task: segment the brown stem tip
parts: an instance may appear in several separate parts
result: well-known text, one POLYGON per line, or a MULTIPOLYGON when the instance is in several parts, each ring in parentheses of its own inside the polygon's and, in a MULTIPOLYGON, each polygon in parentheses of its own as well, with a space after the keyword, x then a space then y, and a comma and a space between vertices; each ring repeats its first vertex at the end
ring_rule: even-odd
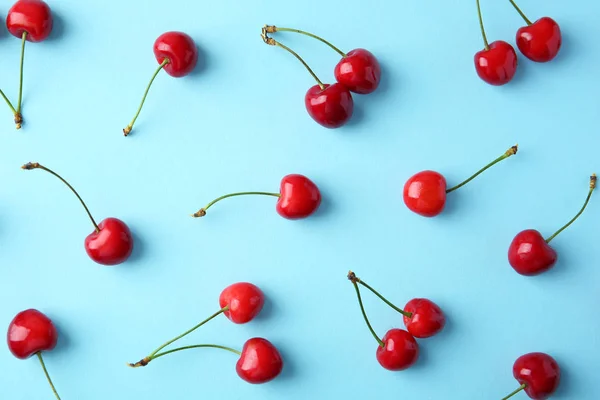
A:
POLYGON ((348 280, 349 280, 353 283, 358 283, 360 280, 355 274, 353 271, 349 271, 347 276, 348 280))
POLYGON ((132 127, 131 126, 127 126, 127 127, 123 129, 124 136, 126 137, 128 136, 132 129, 132 127))
POLYGON ((21 167, 24 170, 31 170, 35 169, 40 168, 40 164, 36 162, 29 162, 25 164, 21 167))
POLYGON ((22 115, 21 113, 16 113, 14 116, 14 121, 16 125, 16 129, 21 129, 23 120, 22 115))
POLYGON ((262 28, 261 32, 261 36, 264 42, 269 45, 273 46, 277 46, 277 42, 272 38, 268 36, 268 33, 273 33, 272 29, 276 29, 273 25, 273 27, 266 25, 262 28))
POLYGON ((595 173, 593 173, 590 177, 590 189, 595 189, 597 180, 597 177, 595 173))
POLYGON ((136 363, 128 363, 127 365, 132 368, 144 367, 145 366, 152 360, 147 357, 144 358, 136 363))
POLYGON ((196 218, 203 217, 207 214, 206 213, 205 209, 201 209, 193 214, 192 213, 192 217, 196 218))
POLYGON ((511 156, 517 154, 518 148, 518 143, 507 150, 506 153, 507 156, 511 156))
POLYGON ((277 27, 273 25, 265 25, 263 28, 263 32, 266 33, 273 33, 277 32, 277 27))

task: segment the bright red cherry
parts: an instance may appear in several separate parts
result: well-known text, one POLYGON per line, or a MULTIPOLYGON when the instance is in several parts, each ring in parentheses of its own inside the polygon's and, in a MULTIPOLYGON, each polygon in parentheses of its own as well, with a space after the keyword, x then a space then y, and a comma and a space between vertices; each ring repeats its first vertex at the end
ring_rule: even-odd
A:
POLYGON ((347 123, 353 113, 354 103, 350 91, 343 85, 339 83, 330 84, 315 85, 308 90, 305 97, 305 105, 308 113, 316 122, 325 127, 331 129, 340 127, 347 123))
POLYGON ((18 0, 11 8, 8 13, 6 21, 7 28, 12 35, 20 39, 23 38, 28 41, 33 42, 40 42, 44 40, 50 35, 53 25, 53 17, 49 6, 44 1, 38 0, 18 0))
POLYGON ((283 368, 283 360, 278 350, 272 343, 265 339, 261 338, 252 338, 245 342, 239 359, 236 365, 237 374, 244 380, 252 384, 260 384, 268 382, 277 377, 281 372, 283 368))
POLYGON ((291 174, 285 176, 281 181, 279 193, 265 192, 240 192, 228 194, 220 197, 210 202, 206 206, 195 213, 191 215, 196 218, 205 216, 208 209, 216 203, 226 198, 245 195, 263 195, 277 197, 276 211, 284 218, 292 220, 305 218, 313 214, 318 208, 321 202, 321 195, 317 186, 309 179, 303 175, 295 174, 291 174))
POLYGON ((547 239, 544 239, 539 231, 532 229, 525 230, 518 233, 511 243, 508 252, 508 259, 510 264, 519 274, 527 276, 535 276, 548 270, 554 266, 557 260, 558 256, 556 252, 549 244, 553 239, 576 220, 583 212, 586 208, 596 184, 597 177, 594 173, 590 178, 590 186, 588 194, 582 208, 568 223, 547 239))
POLYGON ((375 91, 379 85, 381 77, 381 68, 379 62, 372 53, 364 49, 354 49, 347 53, 336 66, 334 72, 337 81, 348 88, 351 91, 360 94, 369 94, 375 91))
POLYGON ((244 324, 255 318, 260 312, 264 306, 265 298, 263 292, 256 286, 250 283, 245 282, 241 282, 230 285, 223 290, 220 296, 219 301, 221 308, 228 308, 223 314, 233 322, 237 324, 244 324))
POLYGON ((70 190, 74 193, 81 203, 95 228, 94 232, 87 236, 84 243, 86 252, 92 260, 99 264, 106 265, 115 265, 125 262, 131 254, 133 249, 133 238, 126 224, 120 220, 115 218, 108 218, 97 224, 83 200, 71 185, 64 179, 60 175, 38 163, 33 163, 29 162, 21 167, 25 170, 41 169, 55 176, 68 186, 70 190))
POLYGON ((409 301, 404 308, 404 315, 403 319, 409 333, 417 338, 428 338, 438 333, 444 328, 446 321, 443 313, 439 306, 430 300, 421 298, 416 298, 409 301))
POLYGON ((513 365, 513 374, 515 378, 521 385, 519 388, 503 399, 506 400, 523 390, 532 399, 539 400, 543 400, 547 399, 556 392, 560 382, 560 369, 558 363, 549 355, 544 353, 537 352, 526 354, 518 358, 513 365))
POLYGON ((171 31, 160 35, 155 42, 153 48, 154 53, 159 66, 153 75, 148 85, 144 94, 140 105, 132 121, 123 131, 124 135, 128 136, 132 129, 142 109, 151 86, 158 73, 163 69, 171 76, 176 78, 183 77, 191 73, 195 68, 197 64, 199 55, 197 45, 190 36, 182 32, 171 31))
POLYGON ((417 361, 419 353, 419 347, 414 337, 408 332, 401 329, 390 329, 382 339, 383 345, 377 346, 376 357, 381 366, 392 371, 399 371, 407 369, 417 361))
POLYGON ((407 207, 412 211, 420 215, 427 217, 433 217, 441 213, 445 206, 447 194, 463 186, 492 166, 501 161, 517 153, 518 148, 515 144, 502 155, 487 165, 463 182, 447 190, 447 185, 444 176, 437 172, 428 170, 420 172, 414 175, 405 183, 403 193, 403 200, 407 207))

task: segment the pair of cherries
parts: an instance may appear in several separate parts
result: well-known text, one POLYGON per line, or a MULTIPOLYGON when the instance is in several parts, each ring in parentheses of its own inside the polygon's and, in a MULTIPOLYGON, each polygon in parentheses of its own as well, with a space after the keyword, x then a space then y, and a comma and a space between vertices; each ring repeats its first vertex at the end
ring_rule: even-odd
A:
POLYGON ((32 42, 40 42, 46 40, 52 31, 53 25, 53 17, 49 6, 43 0, 18 0, 9 10, 6 20, 6 25, 10 33, 22 41, 21 49, 19 91, 17 106, 16 108, 1 89, 0 94, 3 98, 11 110, 14 116, 14 120, 17 130, 21 128, 23 122, 22 111, 23 73, 25 44, 27 41, 32 42))
MULTIPOLYGON (((543 17, 532 23, 513 0, 509 0, 513 6, 523 19, 527 25, 518 29, 516 36, 517 46, 523 55, 532 61, 541 63, 548 62, 555 58, 562 46, 562 37, 560 28, 556 21, 549 17, 543 17)), ((477 0, 478 15, 484 43, 484 50, 477 52, 474 58, 476 72, 482 80, 492 85, 499 86, 506 84, 512 80, 516 72, 518 61, 514 47, 505 41, 500 40, 488 43, 484 27, 479 0, 477 0)))
POLYGON ((283 360, 277 348, 270 342, 263 338, 252 338, 246 341, 241 352, 228 347, 212 344, 204 344, 181 347, 169 350, 163 350, 170 345, 191 333, 222 313, 235 324, 244 324, 253 320, 260 312, 264 305, 265 297, 262 291, 255 285, 245 282, 231 284, 220 293, 219 302, 221 309, 189 330, 160 346, 154 351, 136 363, 128 364, 132 368, 147 366, 151 361, 166 355, 185 350, 201 348, 216 348, 229 351, 240 356, 236 366, 236 371, 239 377, 250 384, 261 384, 271 381, 279 375, 283 368, 283 360))
POLYGON ((354 103, 351 92, 358 94, 369 94, 375 91, 379 85, 381 77, 381 70, 380 65, 376 57, 366 49, 358 48, 346 53, 324 39, 311 33, 296 29, 278 27, 270 25, 265 25, 262 30, 262 38, 266 44, 283 48, 296 57, 305 67, 315 80, 317 84, 309 88, 305 96, 305 106, 308 113, 316 122, 327 128, 338 128, 346 124, 351 118, 354 108, 354 103), (320 41, 338 53, 342 58, 334 68, 334 74, 337 82, 332 84, 324 84, 301 57, 293 50, 267 35, 276 32, 293 32, 308 36, 320 41))
POLYGON ((416 298, 409 301, 403 309, 398 308, 369 285, 357 277, 351 270, 347 277, 355 287, 356 293, 361 311, 368 328, 378 344, 376 352, 376 357, 380 365, 387 370, 398 371, 407 369, 417 361, 419 354, 419 346, 415 338, 428 338, 440 332, 444 327, 446 322, 445 317, 440 307, 430 300, 422 298, 416 298), (365 287, 389 306, 401 314, 407 330, 395 328, 390 330, 380 339, 372 327, 365 312, 360 291, 359 285, 365 287))

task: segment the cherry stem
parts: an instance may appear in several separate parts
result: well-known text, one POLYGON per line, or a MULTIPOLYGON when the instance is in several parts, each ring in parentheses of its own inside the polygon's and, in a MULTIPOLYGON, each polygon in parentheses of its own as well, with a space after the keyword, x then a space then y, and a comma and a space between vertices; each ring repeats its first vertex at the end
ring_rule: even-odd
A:
POLYGON ((222 196, 214 200, 209 203, 203 208, 202 208, 190 216, 195 218, 202 217, 206 215, 206 211, 213 205, 218 202, 224 199, 231 197, 247 195, 263 195, 267 196, 280 197, 280 193, 264 192, 236 192, 238 193, 233 193, 222 196))
POLYGON ((134 117, 130 123, 127 127, 123 129, 124 136, 128 136, 132 129, 136 121, 140 114, 150 89, 154 81, 158 74, 158 73, 171 61, 166 57, 156 70, 153 75, 147 86, 143 96, 140 104, 134 117))
POLYGON ((24 63, 25 47, 27 32, 24 31, 22 34, 21 55, 20 62, 20 70, 19 91, 17 107, 15 115, 15 121, 17 129, 21 128, 22 117, 21 112, 22 101, 23 83, 23 71, 24 63))
POLYGON ((532 25, 532 23, 522 11, 519 7, 514 0, 509 0, 510 2, 516 10, 528 25, 532 25))
POLYGON ((459 184, 451 188, 446 190, 446 194, 454 191, 465 185, 469 182, 488 169, 494 165, 507 158, 517 153, 518 149, 518 145, 514 145, 505 152, 504 154, 488 164, 466 180, 459 184))
POLYGON ((325 89, 325 86, 305 61, 294 51, 288 47, 278 42, 272 38, 267 35, 268 31, 264 26, 261 36, 266 44, 280 47, 286 50, 296 57, 304 66, 315 80, 322 91, 325 89))
POLYGON ((519 388, 514 391, 507 396, 502 399, 502 400, 506 400, 512 397, 518 393, 526 388, 527 386, 526 384, 522 384, 519 388))
POLYGON ((591 197, 592 193, 596 186, 597 179, 596 174, 592 174, 590 178, 589 192, 583 205, 579 212, 565 225, 556 232, 553 235, 546 239, 547 244, 573 223, 582 214, 586 207, 591 197))
POLYGON ((48 382, 55 396, 58 400, 60 400, 60 397, 51 379, 44 362, 41 352, 37 352, 39 353, 36 353, 48 382))
POLYGON ((412 317, 413 313, 405 311, 399 308, 389 301, 383 296, 370 286, 359 278, 355 277, 357 283, 358 283, 365 287, 378 297, 383 301, 389 306, 399 313, 408 318, 412 317))
POLYGON ((281 31, 282 32, 292 32, 308 36, 318 40, 325 44, 335 51, 344 58, 348 55, 328 41, 314 34, 304 31, 292 28, 286 28, 266 25, 265 29, 266 28, 268 33, 273 33, 281 31))
POLYGON ((355 289, 360 308, 364 319, 368 328, 375 339, 383 349, 385 345, 381 339, 377 335, 371 325, 366 314, 363 304, 362 299, 359 288, 357 282, 358 279, 351 270, 348 274, 348 278, 352 283, 355 289))
POLYGON ((25 170, 41 169, 53 175, 62 181, 77 197, 84 208, 87 214, 95 228, 96 232, 100 232, 100 229, 91 214, 87 206, 83 200, 74 188, 63 178, 58 174, 46 167, 36 162, 30 162, 20 167, 25 170))
POLYGON ((482 16, 480 4, 480 0, 477 0, 477 7, 479 22, 484 44, 485 50, 489 50, 490 49, 488 41, 486 35, 482 16))
POLYGON ((236 354, 241 356, 241 352, 237 350, 224 346, 212 344, 202 344, 200 345, 196 345, 186 346, 170 350, 160 353, 156 354, 153 358, 154 359, 173 353, 185 350, 199 348, 213 348, 225 350, 236 354))
POLYGON ((13 113, 14 114, 16 115, 17 113, 16 109, 14 107, 8 98, 2 90, 0 88, 0 94, 7 104, 13 113))

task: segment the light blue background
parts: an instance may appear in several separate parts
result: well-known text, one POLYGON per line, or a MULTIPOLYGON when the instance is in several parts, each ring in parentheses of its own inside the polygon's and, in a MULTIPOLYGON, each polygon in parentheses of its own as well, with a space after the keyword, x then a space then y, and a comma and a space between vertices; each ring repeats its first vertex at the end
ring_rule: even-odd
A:
MULTIPOLYGON (((35 306, 53 318, 62 334, 56 351, 46 354, 46 363, 63 399, 342 399, 498 399, 518 387, 511 374, 513 361, 524 352, 545 351, 556 357, 565 375, 556 399, 598 399, 597 371, 600 366, 598 302, 600 193, 593 197, 585 216, 553 242, 561 258, 554 271, 533 279, 519 276, 509 266, 505 255, 512 236, 525 227, 551 234, 577 211, 586 194, 589 173, 600 172, 598 94, 600 5, 590 1, 552 2, 522 0, 520 4, 531 19, 547 15, 556 19, 564 31, 564 48, 556 61, 540 66, 522 58, 514 82, 502 88, 490 87, 476 77, 472 57, 482 46, 474 2, 360 1, 144 1, 91 1, 57 0, 50 3, 58 21, 51 41, 26 45, 24 129, 16 133, 9 111, 1 104, 0 321, 4 327, 20 310, 35 306), (378 56, 383 67, 383 82, 377 94, 355 97, 356 115, 348 126, 331 132, 315 124, 304 111, 303 96, 313 80, 289 54, 263 44, 258 34, 264 23, 301 28, 320 34, 345 50, 364 46, 378 56), (286 363, 282 376, 268 385, 249 386, 235 375, 236 356, 215 350, 193 351, 163 358, 145 369, 133 370, 124 367, 218 309, 218 295, 225 286, 246 279, 263 288, 269 300, 259 319, 240 327, 221 317, 181 343, 214 342, 239 348, 248 337, 265 336, 280 348, 286 363), (376 344, 363 324, 353 290, 345 275, 350 268, 400 306, 413 297, 429 297, 442 306, 448 318, 447 330, 435 338, 420 341, 422 354, 417 366, 398 374, 381 369, 375 358, 376 344), (128 222, 138 241, 131 262, 114 268, 98 267, 85 255, 83 240, 93 229, 73 195, 57 180, 41 171, 23 172, 18 167, 28 161, 38 161, 64 175, 80 191, 98 220, 114 215, 128 222), (446 212, 436 219, 424 219, 406 210, 401 198, 404 181, 422 169, 437 169, 454 185, 518 141, 521 151, 449 198, 446 212), (318 214, 303 221, 287 221, 276 215, 274 198, 244 198, 221 203, 201 221, 187 216, 216 196, 238 190, 278 190, 280 178, 289 173, 304 173, 320 186, 325 200, 318 214), (125 140, 120 130, 129 122, 156 63, 151 48, 156 37, 168 29, 188 32, 201 47, 201 67, 190 78, 176 79, 160 74, 133 134, 125 140)), ((36 359, 18 361, 2 346, 0 353, 0 397, 13 400, 51 399, 51 394, 36 359)), ((324 81, 331 82, 337 55, 316 41, 289 33, 276 37, 302 54, 324 81)), ((489 39, 510 40, 522 22, 507 1, 482 1, 489 39)), ((1 30, 0 84, 10 97, 16 99, 20 41, 1 30)), ((403 325, 395 312, 365 293, 365 305, 378 334, 403 325)), ((3 19, 9 7, 6 1, 0 10, 3 19)))

